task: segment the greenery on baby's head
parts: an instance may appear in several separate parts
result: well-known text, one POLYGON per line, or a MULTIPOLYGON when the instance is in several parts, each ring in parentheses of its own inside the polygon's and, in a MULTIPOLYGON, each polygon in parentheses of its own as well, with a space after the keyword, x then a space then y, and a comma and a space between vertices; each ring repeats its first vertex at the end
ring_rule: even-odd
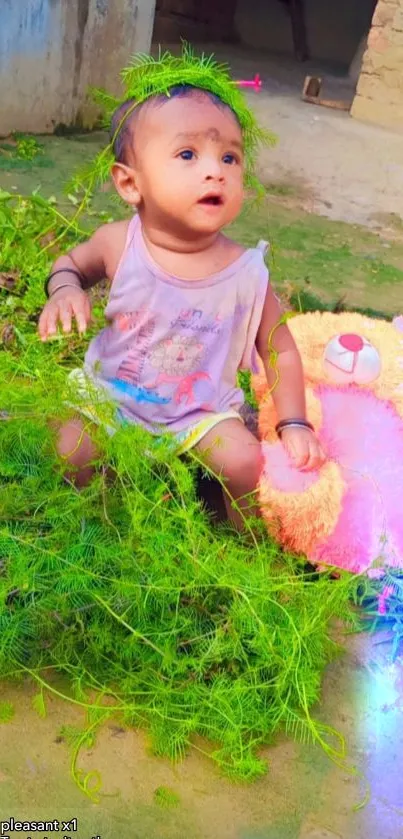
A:
POLYGON ((240 126, 237 115, 228 104, 224 102, 215 94, 205 89, 188 84, 179 84, 170 88, 167 94, 163 93, 150 97, 140 104, 134 98, 128 99, 121 103, 112 115, 110 133, 110 140, 114 159, 118 162, 126 162, 128 148, 136 150, 136 141, 134 137, 134 125, 141 111, 148 106, 163 104, 175 98, 198 97, 205 97, 217 107, 230 110, 240 126))
POLYGON ((152 99, 190 94, 192 90, 203 91, 218 104, 229 107, 235 115, 242 132, 245 159, 245 186, 259 195, 265 192, 254 172, 259 145, 272 145, 275 140, 274 135, 260 127, 242 92, 230 75, 227 65, 218 63, 213 56, 196 56, 188 45, 184 43, 181 56, 175 56, 168 52, 160 53, 157 58, 144 54, 136 54, 121 74, 125 89, 124 96, 117 98, 100 89, 92 91, 94 99, 102 107, 104 126, 112 129, 111 142, 98 156, 83 180, 92 186, 107 179, 113 162, 122 155, 128 124, 139 107, 152 99))

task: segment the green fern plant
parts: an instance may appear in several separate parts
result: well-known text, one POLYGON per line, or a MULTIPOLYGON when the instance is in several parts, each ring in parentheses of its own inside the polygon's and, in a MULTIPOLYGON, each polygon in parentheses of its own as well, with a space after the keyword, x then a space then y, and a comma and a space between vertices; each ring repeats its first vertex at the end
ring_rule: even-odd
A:
MULTIPOLYGON (((79 494, 64 481, 47 418, 64 417, 62 378, 30 375, 15 358, 16 372, 24 373, 25 387, 9 374, 12 360, 4 353, 0 365, 8 370, 1 389, 11 415, 0 427, 0 476, 3 486, 0 508, 0 555, 6 559, 0 579, 0 676, 6 679, 23 670, 39 683, 42 710, 46 693, 55 691, 46 674, 48 668, 62 672, 77 687, 78 700, 95 731, 105 718, 119 713, 126 722, 148 728, 154 752, 176 761, 183 759, 189 748, 195 748, 194 735, 222 745, 211 755, 223 771, 234 778, 253 779, 266 770, 257 750, 281 729, 317 741, 339 761, 340 749, 328 743, 310 712, 320 695, 321 674, 338 649, 331 637, 331 620, 336 617, 352 624, 350 601, 356 582, 347 574, 334 581, 325 573, 316 582, 304 575, 298 559, 283 554, 256 524, 255 544, 223 527, 213 531, 195 495, 195 463, 187 465, 173 456, 169 439, 158 445, 138 428, 123 428, 111 439, 99 429, 98 442, 103 456, 95 482, 79 494), (114 468, 115 478, 111 482, 102 467, 106 462, 114 468)), ((89 789, 77 768, 77 742, 74 776, 84 791, 89 789)), ((79 748, 89 741, 85 730, 79 748)), ((42 349, 45 368, 46 349, 42 349)))
POLYGON ((180 799, 177 793, 173 790, 168 787, 164 786, 160 786, 155 790, 154 795, 154 802, 160 807, 164 809, 169 809, 177 807, 180 803, 180 799))
POLYGON ((15 709, 12 703, 7 701, 2 701, 4 702, 0 702, 0 724, 8 723, 14 718, 15 714, 15 709))

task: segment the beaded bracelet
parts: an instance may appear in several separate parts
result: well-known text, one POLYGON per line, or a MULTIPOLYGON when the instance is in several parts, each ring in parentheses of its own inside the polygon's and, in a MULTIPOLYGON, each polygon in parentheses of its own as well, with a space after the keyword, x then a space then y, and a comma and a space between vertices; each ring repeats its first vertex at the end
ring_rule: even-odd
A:
POLYGON ((279 438, 281 438, 282 431, 287 428, 293 427, 309 429, 314 434, 314 427, 308 420, 296 418, 294 419, 282 420, 276 425, 275 430, 279 438))
MULTIPOLYGON (((80 281, 80 287, 81 285, 82 275, 78 271, 73 269, 69 269, 65 268, 66 269, 58 269, 50 274, 47 278, 45 282, 44 288, 45 292, 47 298, 49 298, 49 294, 48 287, 50 280, 55 276, 60 273, 69 273, 75 275, 80 281)), ((59 286, 59 288, 63 286, 59 286)))

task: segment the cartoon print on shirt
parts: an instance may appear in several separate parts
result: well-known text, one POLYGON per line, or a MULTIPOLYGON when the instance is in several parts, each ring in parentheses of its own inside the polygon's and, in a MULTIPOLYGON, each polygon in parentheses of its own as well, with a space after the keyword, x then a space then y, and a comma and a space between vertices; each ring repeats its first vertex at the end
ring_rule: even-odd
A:
POLYGON ((119 366, 116 376, 108 380, 120 392, 131 397, 138 403, 167 404, 171 401, 170 398, 160 396, 155 390, 140 385, 141 377, 147 358, 149 348, 155 328, 155 318, 147 307, 133 312, 123 312, 118 315, 115 322, 119 331, 126 332, 136 328, 136 333, 132 340, 128 353, 119 366))
POLYGON ((195 323, 199 322, 203 314, 202 310, 198 309, 190 308, 192 309, 180 309, 178 316, 171 321, 171 326, 172 328, 176 327, 187 328, 194 326, 195 323))
POLYGON ((203 312, 199 309, 182 309, 176 317, 171 320, 170 325, 171 329, 180 330, 188 330, 195 334, 210 334, 219 335, 221 330, 221 318, 211 317, 203 317, 203 312))
POLYGON ((202 343, 193 337, 181 335, 174 335, 160 342, 151 352, 149 359, 152 366, 169 375, 181 378, 183 374, 187 374, 195 367, 199 365, 204 352, 204 347, 202 343))
POLYGON ((149 362, 160 371, 152 387, 157 387, 162 384, 175 384, 174 399, 175 403, 180 404, 183 400, 188 406, 195 401, 194 389, 195 382, 202 380, 211 381, 209 374, 203 371, 190 372, 200 364, 204 351, 204 345, 193 337, 181 335, 175 335, 159 343, 150 355, 149 362))
POLYGON ((204 317, 200 308, 181 309, 177 317, 171 322, 171 326, 188 330, 194 335, 174 334, 152 347, 152 341, 156 325, 156 319, 148 308, 120 313, 116 319, 116 328, 122 332, 136 332, 131 338, 128 353, 122 361, 115 376, 108 380, 117 390, 132 398, 138 403, 168 404, 172 400, 178 405, 183 403, 190 406, 196 402, 195 385, 204 381, 207 387, 206 398, 201 406, 206 410, 213 410, 211 380, 209 373, 199 369, 206 348, 198 337, 200 333, 208 333, 218 335, 231 329, 238 329, 248 310, 247 306, 238 302, 230 316, 226 315, 225 308, 215 316, 214 321, 204 317), (156 380, 151 384, 144 385, 143 374, 148 363, 159 371, 156 380), (159 392, 160 386, 175 385, 171 396, 162 396, 159 392))
POLYGON ((115 388, 124 394, 130 396, 138 403, 167 404, 171 401, 170 398, 162 397, 152 389, 136 386, 136 385, 122 379, 117 378, 113 378, 108 380, 115 388))
POLYGON ((219 336, 224 332, 230 331, 234 329, 239 329, 245 317, 250 311, 250 306, 246 300, 235 303, 235 307, 228 307, 228 303, 223 302, 220 311, 209 317, 203 313, 201 309, 184 309, 180 310, 177 316, 171 320, 170 325, 171 329, 180 330, 182 331, 186 330, 194 335, 209 334, 219 336))

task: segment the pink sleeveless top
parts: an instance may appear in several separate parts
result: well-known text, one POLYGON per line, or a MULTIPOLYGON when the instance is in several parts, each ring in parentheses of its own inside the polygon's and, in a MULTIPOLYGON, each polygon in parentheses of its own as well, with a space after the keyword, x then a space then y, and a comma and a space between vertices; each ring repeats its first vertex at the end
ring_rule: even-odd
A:
POLYGON ((135 214, 130 223, 125 247, 112 284, 105 314, 108 324, 91 342, 85 357, 84 371, 118 403, 120 417, 140 424, 152 433, 179 432, 200 422, 210 415, 239 409, 244 401, 243 391, 236 386, 238 369, 256 369, 255 344, 269 280, 268 271, 264 262, 265 242, 245 252, 227 268, 204 279, 186 280, 168 274, 154 262, 145 245, 139 216, 135 214))

